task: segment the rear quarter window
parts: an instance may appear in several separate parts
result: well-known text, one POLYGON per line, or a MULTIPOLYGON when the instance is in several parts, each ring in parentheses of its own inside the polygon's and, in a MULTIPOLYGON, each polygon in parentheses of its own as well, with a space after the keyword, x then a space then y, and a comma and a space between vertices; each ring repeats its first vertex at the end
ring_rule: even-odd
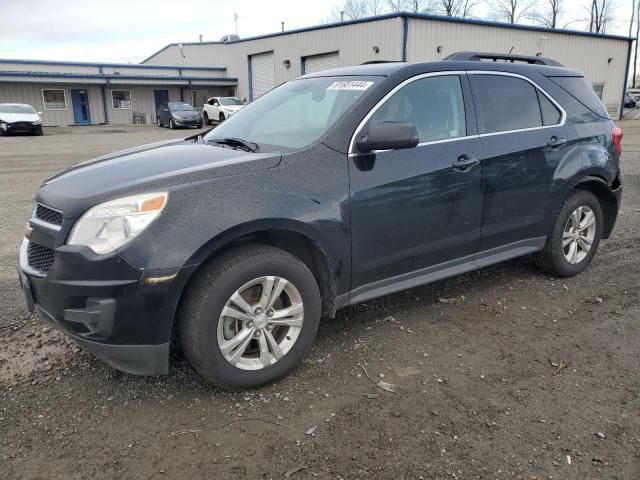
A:
POLYGON ((592 112, 603 118, 610 118, 602 102, 591 85, 582 77, 547 77, 553 82, 592 112))

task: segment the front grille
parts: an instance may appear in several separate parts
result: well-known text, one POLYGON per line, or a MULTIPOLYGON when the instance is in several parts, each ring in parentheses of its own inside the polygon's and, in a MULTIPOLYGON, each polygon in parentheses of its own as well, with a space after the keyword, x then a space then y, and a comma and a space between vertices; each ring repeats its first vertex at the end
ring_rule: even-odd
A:
POLYGON ((63 222, 63 213, 40 204, 37 204, 35 212, 35 217, 40 220, 51 224, 60 226, 63 222))
POLYGON ((34 126, 32 122, 27 122, 22 121, 18 122, 13 122, 10 126, 14 129, 20 129, 20 130, 24 129, 28 130, 33 128, 34 126))
POLYGON ((34 243, 29 243, 27 251, 27 259, 30 267, 40 272, 47 273, 51 267, 54 261, 54 250, 34 243))

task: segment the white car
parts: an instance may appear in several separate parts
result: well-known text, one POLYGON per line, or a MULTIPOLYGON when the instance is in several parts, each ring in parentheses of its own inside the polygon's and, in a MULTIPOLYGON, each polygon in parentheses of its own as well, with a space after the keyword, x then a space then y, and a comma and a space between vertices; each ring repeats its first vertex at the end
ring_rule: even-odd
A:
POLYGON ((205 124, 209 124, 215 121, 222 122, 234 114, 245 106, 245 103, 241 100, 235 97, 210 97, 203 107, 203 115, 205 124))
POLYGON ((0 135, 12 133, 23 132, 30 133, 34 135, 43 135, 42 127, 41 112, 36 112, 32 106, 27 104, 9 103, 0 103, 0 135))

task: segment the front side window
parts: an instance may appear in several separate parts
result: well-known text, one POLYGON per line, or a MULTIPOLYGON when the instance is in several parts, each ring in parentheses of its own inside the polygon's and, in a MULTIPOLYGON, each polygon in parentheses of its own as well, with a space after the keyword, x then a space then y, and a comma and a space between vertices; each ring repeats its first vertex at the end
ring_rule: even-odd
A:
POLYGON ((478 74, 470 76, 474 86, 474 98, 478 115, 479 132, 483 134, 516 130, 539 127, 543 126, 541 110, 537 94, 537 89, 529 82, 517 77, 494 75, 482 75, 478 74))
POLYGON ((420 143, 443 140, 466 136, 465 112, 461 81, 459 75, 445 75, 419 79, 407 84, 392 95, 371 117, 370 123, 387 122, 398 122, 414 124, 418 130, 420 143))
POLYGON ((380 77, 316 77, 294 80, 277 87, 240 110, 206 136, 204 140, 210 140, 233 137, 241 138, 258 144, 262 152, 270 145, 272 149, 295 149, 307 147, 318 140, 378 81, 380 77))
POLYGON ((45 110, 66 110, 66 102, 65 91, 62 89, 46 89, 42 91, 43 93, 43 98, 44 106, 45 110))
POLYGON ((127 90, 112 90, 112 104, 114 109, 132 109, 131 91, 127 90))

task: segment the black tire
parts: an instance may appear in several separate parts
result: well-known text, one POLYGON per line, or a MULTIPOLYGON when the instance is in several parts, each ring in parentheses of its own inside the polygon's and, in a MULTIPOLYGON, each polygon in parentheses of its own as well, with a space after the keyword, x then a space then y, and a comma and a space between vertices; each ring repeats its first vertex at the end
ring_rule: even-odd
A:
POLYGON ((161 128, 163 127, 163 125, 161 121, 160 117, 157 117, 157 126, 161 128))
POLYGON ((43 130, 41 126, 34 131, 34 135, 37 136, 42 136, 43 134, 43 130))
POLYGON ((312 273, 302 261, 283 250, 269 246, 251 245, 230 250, 202 269, 189 287, 181 304, 178 315, 180 340, 186 357, 197 372, 207 381, 223 386, 234 388, 249 388, 272 382, 284 376, 299 364, 311 345, 316 334, 321 315, 321 300, 318 285, 312 273), (218 347, 217 332, 220 315, 226 303, 236 290, 251 280, 268 275, 280 276, 292 282, 299 292, 304 306, 304 322, 298 337, 288 353, 272 365, 258 370, 245 370, 238 368, 227 361, 218 347))
POLYGON ((203 116, 204 122, 205 125, 209 125, 211 123, 207 112, 204 112, 203 116))
POLYGON ((171 118, 169 122, 170 129, 175 130, 177 127, 173 119, 171 118))
POLYGON ((197 129, 201 129, 203 128, 203 124, 201 123, 200 122, 197 126, 197 129))
POLYGON ((585 190, 574 190, 565 201, 552 227, 543 250, 534 256, 535 264, 544 272, 560 277, 568 277, 577 275, 586 269, 589 265, 598 248, 603 229, 603 216, 601 204, 594 194, 585 190), (563 233, 570 216, 579 206, 587 206, 593 211, 595 218, 595 235, 590 249, 584 259, 577 263, 570 263, 565 257, 563 246, 563 233))
POLYGON ((219 121, 220 123, 224 122, 225 118, 225 117, 224 113, 220 113, 219 116, 219 121))

